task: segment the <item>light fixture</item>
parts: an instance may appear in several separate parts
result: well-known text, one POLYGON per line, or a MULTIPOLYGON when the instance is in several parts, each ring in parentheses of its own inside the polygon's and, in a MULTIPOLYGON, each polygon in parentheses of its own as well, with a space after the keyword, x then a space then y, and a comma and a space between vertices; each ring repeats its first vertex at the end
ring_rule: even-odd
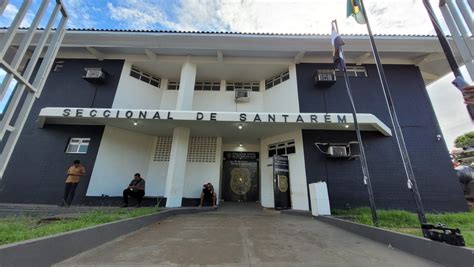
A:
POLYGON ((137 121, 133 121, 133 125, 136 126, 138 125, 138 122, 137 121))
POLYGON ((442 139, 442 135, 440 134, 439 134, 436 136, 438 141, 440 141, 442 139))
POLYGON ((238 145, 241 147, 244 145, 241 143, 238 145))
POLYGON ((348 126, 346 123, 345 128, 349 128, 349 124, 348 126))
POLYGON ((242 129, 243 128, 242 124, 239 124, 238 127, 238 129, 242 129))

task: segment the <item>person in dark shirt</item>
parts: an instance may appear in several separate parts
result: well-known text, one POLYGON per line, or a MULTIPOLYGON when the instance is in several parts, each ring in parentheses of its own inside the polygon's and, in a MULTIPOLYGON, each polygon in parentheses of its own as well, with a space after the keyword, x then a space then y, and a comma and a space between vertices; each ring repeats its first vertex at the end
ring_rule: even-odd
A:
POLYGON ((142 199, 145 194, 145 180, 141 177, 140 173, 136 173, 133 178, 129 185, 123 192, 123 203, 124 201, 123 207, 128 207, 128 198, 129 196, 137 200, 137 204, 136 207, 140 207, 142 199))
POLYGON ((214 189, 211 183, 206 183, 208 184, 204 184, 203 187, 200 199, 200 203, 199 207, 202 207, 204 202, 209 203, 214 207, 216 207, 216 195, 214 191, 214 189))

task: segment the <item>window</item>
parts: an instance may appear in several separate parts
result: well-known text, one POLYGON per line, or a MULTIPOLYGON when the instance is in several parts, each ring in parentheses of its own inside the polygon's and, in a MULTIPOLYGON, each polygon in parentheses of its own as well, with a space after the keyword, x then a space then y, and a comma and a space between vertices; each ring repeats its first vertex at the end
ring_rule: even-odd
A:
POLYGON ((231 91, 243 89, 252 91, 257 92, 260 90, 260 83, 257 81, 253 82, 227 82, 226 85, 226 91, 231 91))
POLYGON ((266 80, 265 83, 265 88, 268 89, 277 85, 289 79, 289 72, 287 71, 285 72, 284 72, 271 78, 266 80))
POLYGON ((168 84, 168 90, 179 90, 179 86, 180 82, 178 81, 169 81, 168 84))
POLYGON ((196 82, 195 85, 195 90, 198 91, 219 91, 220 89, 220 81, 216 81, 212 82, 196 82))
POLYGON ((159 88, 161 84, 161 78, 154 76, 153 75, 142 71, 132 66, 130 73, 130 76, 149 84, 155 87, 157 87, 159 88))
POLYGON ((172 137, 168 136, 160 136, 156 138, 156 143, 155 150, 153 158, 153 161, 157 161, 164 162, 169 161, 172 143, 172 137))
MULTIPOLYGON (((350 77, 354 77, 363 78, 368 77, 368 75, 365 67, 361 66, 347 66, 346 69, 349 78, 350 77)), ((344 75, 342 71, 339 70, 336 72, 337 76, 342 76, 344 75)))
POLYGON ((272 144, 268 146, 268 157, 272 157, 275 155, 284 155, 293 154, 296 152, 295 149, 295 142, 292 140, 283 142, 280 143, 272 144))
POLYGON ((69 143, 66 150, 66 153, 75 154, 86 154, 88 149, 91 138, 70 138, 69 143))
POLYGON ((189 140, 187 159, 187 162, 216 162, 217 141, 217 137, 190 137, 189 140))
MULTIPOLYGON (((187 158, 187 162, 216 162, 217 141, 217 137, 190 137, 189 140, 187 158)), ((164 162, 169 161, 170 157, 171 150, 172 144, 172 137, 168 136, 162 136, 156 138, 156 143, 153 161, 164 162)))

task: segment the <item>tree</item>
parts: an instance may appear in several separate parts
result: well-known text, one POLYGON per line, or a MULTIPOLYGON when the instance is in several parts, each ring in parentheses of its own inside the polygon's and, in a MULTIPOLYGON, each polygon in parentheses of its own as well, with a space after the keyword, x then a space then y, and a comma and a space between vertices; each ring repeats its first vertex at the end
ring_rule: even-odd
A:
POLYGON ((455 140, 455 147, 459 148, 474 147, 474 131, 472 131, 457 137, 455 140))

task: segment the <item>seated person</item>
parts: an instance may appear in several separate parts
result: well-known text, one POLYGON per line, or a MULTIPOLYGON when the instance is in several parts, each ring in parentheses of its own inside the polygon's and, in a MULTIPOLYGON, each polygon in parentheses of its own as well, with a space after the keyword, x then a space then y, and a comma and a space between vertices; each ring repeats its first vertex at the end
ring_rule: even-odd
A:
POLYGON ((138 172, 134 176, 134 177, 127 188, 123 192, 123 201, 124 203, 122 207, 128 207, 128 198, 129 196, 137 200, 137 204, 136 207, 140 207, 142 199, 145 194, 145 181, 138 172))
POLYGON ((200 199, 200 203, 199 207, 201 207, 203 206, 203 202, 206 201, 206 203, 212 203, 211 205, 214 207, 216 207, 216 195, 214 191, 213 187, 211 183, 206 183, 208 184, 204 184, 203 187, 200 199))

